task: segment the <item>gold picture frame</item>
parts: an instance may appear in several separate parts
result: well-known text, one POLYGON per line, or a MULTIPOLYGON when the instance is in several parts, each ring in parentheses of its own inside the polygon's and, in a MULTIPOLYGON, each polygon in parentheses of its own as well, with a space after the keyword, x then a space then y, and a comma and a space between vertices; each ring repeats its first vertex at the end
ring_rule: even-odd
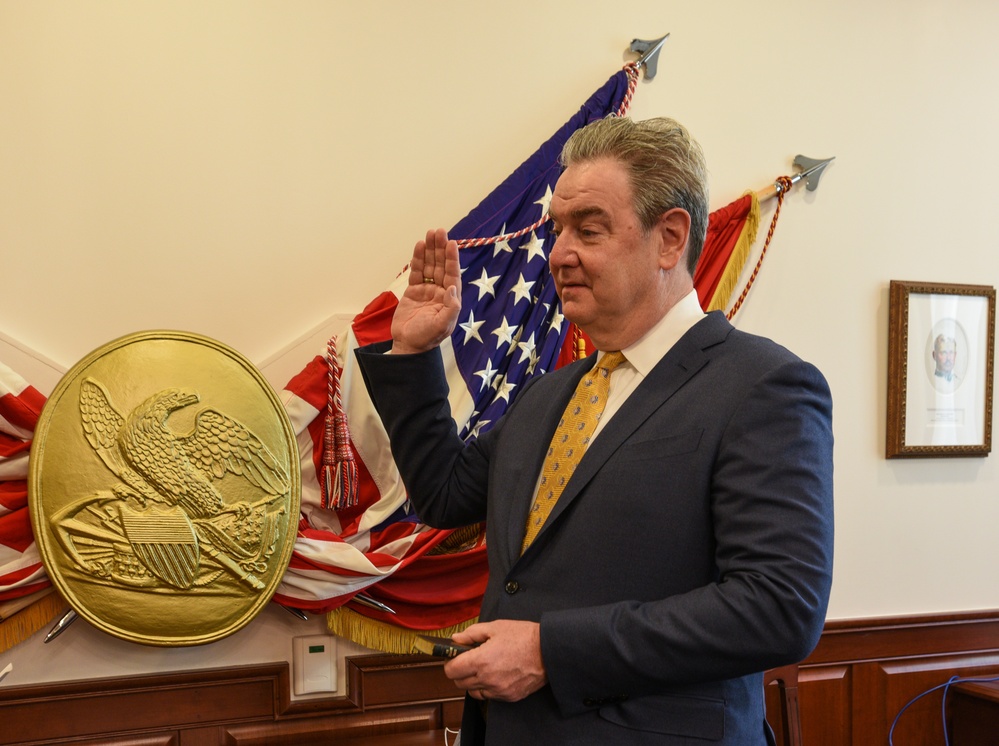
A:
POLYGON ((886 445, 886 458, 987 456, 991 449, 994 338, 996 288, 980 285, 891 281, 889 291, 888 367, 886 445))

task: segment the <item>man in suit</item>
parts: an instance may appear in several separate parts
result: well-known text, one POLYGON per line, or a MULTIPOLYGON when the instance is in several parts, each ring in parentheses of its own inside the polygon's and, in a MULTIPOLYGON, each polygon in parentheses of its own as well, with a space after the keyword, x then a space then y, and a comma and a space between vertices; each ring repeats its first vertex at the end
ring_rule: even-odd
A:
POLYGON ((820 372, 770 340, 736 331, 720 313, 703 314, 691 280, 704 240, 709 212, 705 168, 699 147, 675 121, 610 118, 581 128, 568 142, 550 210, 557 236, 549 261, 565 315, 589 334, 599 354, 531 380, 492 429, 467 445, 459 439, 449 410, 439 345, 453 331, 461 305, 457 246, 439 229, 415 246, 409 284, 393 318, 391 355, 378 348, 357 351, 362 373, 389 435, 394 456, 419 515, 432 526, 453 527, 486 520, 490 572, 479 621, 454 639, 476 647, 446 663, 445 673, 467 691, 462 744, 766 744, 771 737, 764 719, 762 671, 807 657, 821 634, 830 589, 833 539, 831 397, 820 372), (580 379, 610 351, 622 351, 625 361, 610 373, 606 405, 584 454, 549 513, 536 513, 546 451, 580 379))

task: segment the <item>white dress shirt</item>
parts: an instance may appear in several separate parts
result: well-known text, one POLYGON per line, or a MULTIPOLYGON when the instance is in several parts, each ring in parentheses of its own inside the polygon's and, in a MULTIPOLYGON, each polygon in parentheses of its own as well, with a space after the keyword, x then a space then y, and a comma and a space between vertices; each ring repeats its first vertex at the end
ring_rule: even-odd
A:
POLYGON ((623 351, 626 361, 611 373, 607 403, 591 439, 596 437, 604 426, 620 408, 623 403, 679 339, 695 324, 705 317, 695 290, 692 290, 675 305, 643 337, 623 351))

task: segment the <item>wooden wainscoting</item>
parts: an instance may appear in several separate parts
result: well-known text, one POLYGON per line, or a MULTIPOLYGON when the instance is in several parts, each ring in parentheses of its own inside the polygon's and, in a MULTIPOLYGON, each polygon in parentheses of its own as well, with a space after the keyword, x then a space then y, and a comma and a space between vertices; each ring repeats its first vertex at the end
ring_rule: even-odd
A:
MULTIPOLYGON (((987 677, 999 675, 999 611, 828 622, 816 650, 805 660, 799 671, 799 697, 804 745, 809 746, 865 746, 869 744, 887 744, 889 731, 902 708, 923 692, 946 684, 951 677, 987 677)), ((896 746, 939 746, 945 742, 941 714, 942 688, 917 700, 899 718, 892 738, 896 746)))
MULTIPOLYGON (((0 745, 74 744, 78 746, 239 746, 336 744, 342 746, 442 746, 445 728, 458 729, 462 704, 458 691, 443 675, 441 661, 423 656, 372 655, 348 658, 347 696, 291 701, 288 664, 284 663, 19 687, 0 687, 0 745)), ((798 687, 804 746, 863 746, 887 743, 889 728, 903 707, 922 692, 947 683, 952 676, 985 678, 999 675, 999 611, 975 613, 829 622, 815 651, 799 668, 798 687)), ((917 700, 900 718, 893 739, 900 746, 938 746, 945 741, 941 712, 942 690, 917 700)))
POLYGON ((376 655, 348 658, 348 696, 291 701, 288 663, 259 665, 21 687, 0 688, 0 744, 27 746, 58 744, 128 746, 306 746, 335 743, 347 746, 442 746, 445 728, 458 729, 463 698, 453 684, 443 676, 441 661, 429 657, 376 655))

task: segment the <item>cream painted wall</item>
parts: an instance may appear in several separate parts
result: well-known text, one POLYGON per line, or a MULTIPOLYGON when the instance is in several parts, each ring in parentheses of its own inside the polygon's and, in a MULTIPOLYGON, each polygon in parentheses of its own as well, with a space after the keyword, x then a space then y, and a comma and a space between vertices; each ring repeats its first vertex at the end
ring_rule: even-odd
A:
MULTIPOLYGON (((999 72, 999 5, 989 0, 847 0, 723 2, 537 0, 401 2, 153 1, 147 2, 0 0, 0 269, 0 357, 45 391, 82 355, 122 334, 150 328, 180 328, 216 337, 260 364, 277 387, 307 362, 338 318, 355 313, 392 279, 427 226, 454 224, 629 58, 629 41, 669 33, 656 80, 639 85, 633 116, 672 115, 688 125, 707 151, 715 207, 792 172, 793 156, 836 157, 815 193, 798 188, 788 198, 762 272, 736 323, 740 328, 773 337, 823 369, 835 397, 837 546, 831 619, 999 608, 997 458, 884 460, 888 288, 891 279, 997 285, 999 270, 993 215, 999 107, 989 85, 999 72)), ((192 651, 152 651, 74 627, 44 649, 37 635, 0 658, 17 664, 5 684, 109 673, 85 651, 101 650, 135 671, 240 663, 256 653, 278 659, 301 628, 292 616, 270 610, 241 633, 254 644, 219 643, 192 651)))

